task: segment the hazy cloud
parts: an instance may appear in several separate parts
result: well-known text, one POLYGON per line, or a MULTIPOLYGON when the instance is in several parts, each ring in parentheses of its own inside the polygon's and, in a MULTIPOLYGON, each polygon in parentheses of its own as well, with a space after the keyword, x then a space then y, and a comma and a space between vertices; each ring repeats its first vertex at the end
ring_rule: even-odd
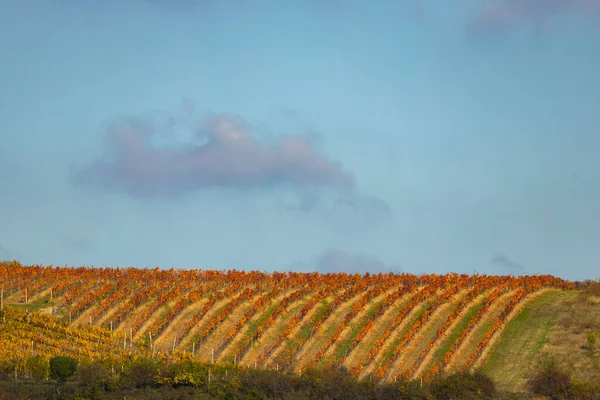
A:
POLYGON ((478 30, 500 30, 530 23, 539 24, 546 22, 550 18, 558 15, 569 14, 579 14, 600 17, 600 0, 492 0, 486 2, 471 21, 471 28, 478 30))
POLYGON ((154 118, 122 118, 110 125, 104 134, 104 150, 102 156, 85 168, 74 171, 71 181, 77 185, 90 185, 108 190, 126 193, 134 197, 167 197, 211 187, 266 187, 283 184, 311 187, 336 187, 352 192, 355 188, 354 175, 344 170, 340 163, 329 159, 317 149, 306 136, 279 136, 270 144, 251 136, 247 123, 237 118, 226 116, 217 116, 191 123, 191 134, 183 142, 175 140, 178 123, 173 117, 161 124, 154 118))
POLYGON ((350 253, 334 249, 330 249, 319 256, 316 263, 318 271, 324 273, 342 272, 353 273, 366 273, 364 272, 374 273, 394 271, 400 271, 400 267, 387 264, 383 262, 375 257, 366 254, 350 253))
POLYGON ((523 265, 514 261, 507 256, 503 254, 496 256, 492 258, 491 262, 493 265, 501 267, 506 269, 517 270, 524 270, 525 268, 523 265))

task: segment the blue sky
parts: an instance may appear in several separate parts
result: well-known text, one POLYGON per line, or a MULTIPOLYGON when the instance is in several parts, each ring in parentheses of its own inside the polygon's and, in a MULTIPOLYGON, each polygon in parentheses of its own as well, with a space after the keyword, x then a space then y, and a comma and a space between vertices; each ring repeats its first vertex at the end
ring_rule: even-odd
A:
POLYGON ((597 278, 600 271, 600 0, 325 1, 175 0, 82 1, 68 0, 0 0, 0 214, 0 258, 14 258, 32 264, 280 270, 450 272, 505 274, 548 273, 572 279, 597 278))

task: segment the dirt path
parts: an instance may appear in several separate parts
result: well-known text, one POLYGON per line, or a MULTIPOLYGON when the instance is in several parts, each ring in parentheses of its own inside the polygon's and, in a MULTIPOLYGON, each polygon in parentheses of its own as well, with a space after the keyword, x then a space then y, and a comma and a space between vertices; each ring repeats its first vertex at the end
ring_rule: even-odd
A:
POLYGON ((336 296, 339 296, 341 292, 337 292, 335 296, 330 296, 317 303, 298 323, 290 332, 286 339, 284 340, 272 350, 270 355, 265 359, 265 365, 270 365, 279 364, 279 360, 284 353, 292 346, 297 345, 301 336, 308 338, 310 334, 312 323, 318 315, 322 315, 326 308, 330 306, 334 300, 336 296))
POLYGON ((326 344, 327 340, 333 333, 338 326, 343 323, 343 319, 346 314, 357 301, 359 301, 366 292, 366 290, 356 294, 338 306, 321 326, 305 344, 295 358, 295 369, 301 368, 304 369, 304 366, 310 364, 317 352, 321 348, 326 344))
POLYGON ((285 326, 302 308, 310 299, 313 294, 311 293, 289 307, 289 311, 279 316, 273 326, 269 327, 256 343, 252 346, 241 360, 241 364, 251 366, 255 365, 256 360, 265 349, 270 349, 274 343, 281 331, 285 326))
POLYGON ((390 307, 386 311, 373 325, 371 331, 357 345, 347 356, 342 365, 349 369, 357 365, 359 361, 361 361, 366 353, 370 350, 377 340, 381 332, 388 328, 395 315, 405 306, 416 293, 410 293, 401 297, 390 307))
MULTIPOLYGON (((384 343, 382 349, 375 357, 372 362, 365 366, 359 376, 361 379, 374 372, 377 366, 383 361, 384 357, 391 356, 388 352, 394 342, 401 338, 404 334, 416 321, 429 304, 430 299, 425 299, 413 308, 410 312, 394 330, 384 343)), ((439 296, 439 293, 435 294, 439 296)))
POLYGON ((478 309, 477 306, 483 302, 492 292, 494 290, 488 290, 475 298, 469 303, 465 307, 461 313, 452 323, 448 328, 443 339, 436 341, 433 347, 429 351, 412 377, 417 378, 430 368, 443 357, 444 351, 443 346, 449 346, 452 342, 451 338, 460 336, 459 328, 466 322, 466 318, 472 314, 478 309))
MULTIPOLYGON (((168 309, 174 305, 177 301, 172 301, 167 304, 164 304, 156 308, 156 309, 144 323, 140 327, 133 335, 134 337, 134 341, 138 340, 143 336, 147 335, 147 330, 153 325, 168 312, 168 309)), ((123 323, 119 328, 120 331, 128 331, 129 327, 123 323)))
MULTIPOLYGON (((292 292, 288 290, 271 300, 264 309, 253 316, 237 333, 227 345, 223 348, 218 356, 218 360, 223 360, 230 356, 233 357, 230 353, 235 349, 236 345, 246 338, 250 331, 255 329, 259 324, 271 314, 272 314, 279 303, 292 292)), ((294 291, 298 289, 296 288, 291 290, 294 291)))
POLYGON ((439 306, 419 330, 415 336, 407 345, 391 366, 388 372, 388 377, 392 378, 396 376, 400 376, 403 372, 412 366, 431 339, 436 335, 437 329, 441 327, 456 305, 467 293, 472 288, 467 288, 452 297, 451 301, 446 302, 439 306))
MULTIPOLYGON (((203 298, 186 307, 178 314, 175 317, 155 339, 155 345, 157 350, 164 350, 162 351, 172 350, 173 340, 180 335, 180 329, 196 311, 200 310, 204 304, 209 300, 203 298)), ((176 343, 177 348, 181 343, 176 343)), ((209 312, 214 309, 214 306, 209 312)), ((191 350, 190 348, 185 350, 191 350)))
POLYGON ((477 345, 487 330, 491 325, 496 317, 502 312, 507 304, 514 295, 516 291, 516 289, 504 294, 497 299, 470 332, 462 343, 458 348, 446 367, 444 371, 449 373, 458 372, 467 361, 470 355, 474 352, 477 345))
POLYGON ((367 323, 367 319, 369 312, 373 312, 378 305, 389 295, 398 290, 398 287, 393 287, 382 294, 370 299, 365 305, 349 322, 344 328, 337 341, 330 346, 324 354, 322 359, 320 365, 330 364, 339 360, 335 355, 339 346, 348 342, 357 334, 361 327, 367 323))

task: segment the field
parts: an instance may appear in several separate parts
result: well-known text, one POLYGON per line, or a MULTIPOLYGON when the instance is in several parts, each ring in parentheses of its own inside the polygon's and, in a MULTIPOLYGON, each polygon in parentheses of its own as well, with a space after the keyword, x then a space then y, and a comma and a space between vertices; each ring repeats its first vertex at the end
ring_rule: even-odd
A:
POLYGON ((4 320, 0 328, 0 358, 16 360, 39 354, 47 357, 58 354, 93 360, 128 358, 142 356, 170 359, 194 359, 210 362, 225 362, 246 366, 301 372, 310 367, 344 367, 356 377, 389 381, 404 378, 429 380, 439 374, 470 370, 481 366, 507 389, 522 390, 522 380, 534 357, 548 341, 549 332, 564 315, 543 317, 545 304, 571 301, 571 307, 579 294, 572 283, 550 276, 521 276, 376 274, 269 273, 234 271, 86 268, 67 268, 3 264, 0 268, 4 320), (532 343, 519 343, 530 336, 532 343), (535 316, 536 324, 526 322, 535 316), (531 325, 536 329, 524 332, 531 325))

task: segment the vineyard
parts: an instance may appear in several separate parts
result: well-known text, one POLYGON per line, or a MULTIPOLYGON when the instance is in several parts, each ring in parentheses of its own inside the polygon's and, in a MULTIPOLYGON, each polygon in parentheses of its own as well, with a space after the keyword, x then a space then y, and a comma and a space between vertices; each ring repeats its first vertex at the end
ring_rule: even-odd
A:
POLYGON ((0 359, 20 360, 32 355, 52 356, 58 354, 93 360, 130 358, 138 356, 225 362, 254 367, 301 371, 311 367, 343 367, 359 378, 371 376, 388 382, 400 377, 430 379, 441 373, 465 371, 480 365, 504 326, 524 304, 544 292, 574 289, 572 283, 547 275, 521 277, 449 274, 324 274, 316 273, 196 270, 23 266, 17 263, 0 264, 0 286, 2 293, 2 319, 0 327, 0 359))

